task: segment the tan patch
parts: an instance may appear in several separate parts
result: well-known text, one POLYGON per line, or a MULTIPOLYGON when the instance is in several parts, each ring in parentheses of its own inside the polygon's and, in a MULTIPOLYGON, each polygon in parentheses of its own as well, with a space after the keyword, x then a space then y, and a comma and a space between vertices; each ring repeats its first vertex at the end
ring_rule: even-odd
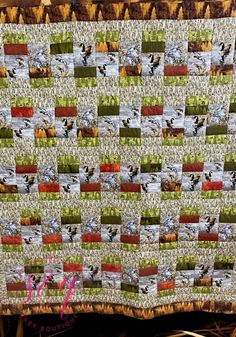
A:
POLYGON ((41 0, 41 4, 47 6, 51 5, 51 3, 52 5, 51 0, 41 0))

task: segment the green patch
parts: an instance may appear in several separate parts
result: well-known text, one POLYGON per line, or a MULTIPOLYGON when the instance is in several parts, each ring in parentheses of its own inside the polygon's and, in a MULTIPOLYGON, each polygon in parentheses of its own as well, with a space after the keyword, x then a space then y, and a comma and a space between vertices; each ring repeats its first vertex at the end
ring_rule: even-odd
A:
POLYGON ((162 106, 164 103, 164 97, 162 96, 145 96, 141 98, 141 102, 142 106, 162 106))
POLYGON ((55 100, 55 106, 58 107, 75 107, 77 103, 77 102, 76 98, 72 97, 56 97, 55 100))
POLYGON ((136 293, 140 292, 139 291, 139 289, 138 285, 136 285, 125 283, 122 282, 121 285, 121 291, 136 293))
POLYGON ((81 216, 79 215, 70 215, 66 216, 61 216, 61 223, 64 224, 80 224, 81 222, 81 216))
POLYGON ((175 290, 173 289, 168 289, 166 290, 158 291, 157 296, 160 297, 167 296, 171 296, 175 295, 175 290))
POLYGON ((13 147, 14 145, 14 140, 12 139, 0 139, 0 148, 4 148, 13 147))
POLYGON ((164 76, 164 85, 167 86, 172 86, 170 85, 177 86, 186 86, 187 84, 187 76, 164 76))
POLYGON ((64 296, 66 294, 66 290, 64 289, 45 289, 45 295, 48 296, 64 296))
POLYGON ((18 202, 20 199, 20 197, 18 193, 0 193, 0 202, 18 202))
POLYGON ((207 95, 190 95, 186 96, 186 105, 189 106, 207 106, 209 103, 209 96, 207 95))
POLYGON ((51 44, 66 43, 73 42, 73 36, 72 32, 64 32, 62 33, 51 34, 50 37, 50 42, 51 44))
POLYGON ((236 103, 236 93, 233 93, 230 98, 230 103, 236 103))
POLYGON ((22 252, 23 250, 23 249, 22 245, 7 245, 3 244, 2 246, 2 250, 5 252, 11 252, 9 253, 14 252, 12 253, 17 252, 22 252))
POLYGON ((84 288, 88 288, 92 289, 97 288, 102 288, 102 281, 100 280, 96 280, 92 281, 90 280, 88 281, 84 281, 83 284, 84 288))
POLYGON ((61 173, 78 173, 79 171, 79 165, 77 164, 70 164, 68 165, 58 165, 58 171, 59 175, 61 173))
POLYGON ((141 164, 141 172, 143 173, 147 172, 145 173, 149 172, 147 173, 156 172, 161 172, 161 164, 141 164))
POLYGON ((209 249, 207 248, 211 249, 215 249, 218 248, 219 244, 218 242, 212 241, 198 241, 198 247, 200 248, 209 249))
POLYGON ((119 257, 113 257, 107 256, 103 256, 101 260, 101 263, 104 264, 119 265, 121 265, 121 258, 119 257))
POLYGON ((41 214, 41 211, 38 209, 28 209, 24 210, 20 210, 20 216, 24 218, 28 217, 31 218, 40 218, 41 214))
POLYGON ((99 157, 100 163, 105 164, 119 164, 120 162, 120 155, 114 154, 109 155, 101 154, 99 157))
POLYGON ((52 243, 48 244, 43 244, 43 251, 51 251, 62 250, 63 248, 63 244, 61 243, 52 243))
POLYGON ((160 209, 158 208, 151 208, 153 209, 148 209, 142 210, 141 215, 143 217, 148 217, 153 218, 151 217, 156 217, 160 218, 160 209))
POLYGON ((37 273, 44 273, 44 267, 43 265, 41 266, 26 266, 25 265, 24 270, 26 274, 37 273))
POLYGON ((147 42, 159 42, 164 41, 165 37, 165 32, 161 30, 156 30, 158 31, 152 30, 148 31, 143 31, 142 34, 142 41, 147 42))
POLYGON ((159 249, 162 250, 173 249, 177 249, 178 243, 179 242, 174 241, 176 242, 172 242, 160 243, 159 245, 159 249))
POLYGON ((139 192, 121 192, 120 195, 120 199, 123 200, 137 201, 141 200, 141 193, 139 192))
POLYGON ((50 51, 51 55, 62 54, 73 53, 73 43, 69 42, 66 42, 64 43, 51 44, 50 47, 50 51))
POLYGON ((225 161, 230 162, 236 162, 236 153, 229 153, 225 154, 225 161))
POLYGON ((115 216, 120 217, 121 215, 121 210, 118 208, 101 208, 101 215, 102 217, 111 216, 115 216))
POLYGON ((89 138, 83 138, 79 137, 78 140, 78 146, 85 147, 92 147, 99 146, 99 138, 97 137, 91 138, 93 137, 89 138))
POLYGON ((183 215, 199 215, 200 213, 200 208, 189 208, 183 207, 182 209, 181 207, 180 214, 183 215))
POLYGON ((40 192, 39 195, 39 200, 43 201, 52 200, 60 200, 60 192, 40 192))
POLYGON ((121 216, 101 216, 101 224, 121 224, 121 216))
POLYGON ((36 156, 32 155, 33 156, 17 156, 15 157, 15 161, 16 165, 36 165, 37 163, 37 161, 36 156))
POLYGON ((43 265, 43 258, 33 258, 25 257, 24 260, 25 265, 32 266, 39 266, 43 265))
POLYGON ((208 107, 207 105, 203 106, 205 105, 200 106, 202 105, 199 105, 195 106, 186 106, 185 109, 185 115, 187 116, 194 115, 192 116, 197 115, 206 115, 208 111, 208 107))
POLYGON ((136 302, 139 298, 139 294, 130 292, 128 291, 121 291, 121 293, 123 297, 128 299, 131 300, 136 300, 136 302))
POLYGON ((120 246, 121 250, 126 251, 138 251, 140 248, 141 247, 137 244, 123 243, 121 243, 120 246))
POLYGON ((150 267, 154 267, 152 266, 156 267, 158 263, 158 260, 154 258, 150 258, 152 259, 144 259, 140 260, 139 265, 139 267, 140 269, 150 267))
POLYGON ((65 216, 80 216, 80 208, 63 208, 65 207, 61 208, 61 212, 60 213, 62 217, 65 216))
POLYGON ((161 192, 161 200, 177 200, 181 198, 181 191, 177 192, 163 192, 165 191, 161 192))
POLYGON ((64 263, 69 263, 78 264, 82 264, 83 260, 82 256, 67 256, 69 257, 64 257, 63 259, 64 263))
POLYGON ((225 162, 224 165, 224 171, 235 171, 236 169, 236 162, 225 162))
POLYGON ((220 215, 219 222, 224 223, 236 223, 236 208, 221 208, 220 213, 220 215))
POLYGON ((120 104, 120 97, 118 96, 99 96, 98 99, 98 105, 101 106, 119 106, 120 104))
POLYGON ((84 288, 82 291, 82 292, 84 295, 88 295, 92 296, 101 295, 103 291, 103 289, 99 288, 84 288))
POLYGON ((35 138, 35 146, 38 147, 55 147, 57 143, 57 142, 56 138, 35 138))
POLYGON ((142 155, 141 158, 141 164, 161 164, 162 160, 160 155, 142 155))
POLYGON ((148 216, 146 217, 142 216, 140 221, 140 225, 148 226, 153 225, 160 224, 160 216, 156 216, 148 217, 148 216))
POLYGON ((121 87, 132 86, 141 86, 141 77, 137 76, 129 76, 125 77, 119 77, 119 84, 121 87))
POLYGON ((232 103, 230 103, 229 112, 231 113, 235 113, 236 111, 236 102, 232 103))
POLYGON ((214 269, 220 270, 229 269, 227 270, 232 270, 234 267, 234 257, 231 256, 219 255, 215 257, 214 269))
POLYGON ((11 129, 7 129, 3 128, 1 129, 0 130, 0 137, 1 141, 3 139, 13 139, 13 130, 11 129))
POLYGON ((96 77, 96 67, 77 67, 79 68, 75 68, 75 72, 74 76, 77 78, 85 78, 96 77))
POLYGON ((13 298, 19 298, 26 297, 27 295, 27 290, 19 290, 15 291, 7 291, 7 296, 13 298))
POLYGON ((101 192, 95 191, 97 192, 81 192, 80 195, 80 200, 101 200, 101 192))
POLYGON ((102 31, 100 32, 96 32, 96 41, 97 43, 102 42, 118 42, 119 36, 119 32, 117 31, 102 31))
POLYGON ((79 157, 77 156, 58 156, 57 159, 58 165, 69 165, 78 164, 79 162, 79 157))
POLYGON ((216 125, 207 126, 206 131, 206 136, 215 135, 223 135, 227 134, 227 125, 218 125, 220 124, 216 125))
POLYGON ((216 199, 221 198, 222 192, 220 191, 201 191, 201 197, 204 199, 216 199))
POLYGON ((120 142, 119 142, 121 146, 140 146, 141 144, 141 138, 125 137, 120 137, 120 142))
POLYGON ((83 242, 81 245, 82 249, 93 250, 100 250, 101 248, 101 243, 97 242, 83 242))
POLYGON ((154 52, 158 52, 163 53, 165 50, 165 42, 163 41, 158 41, 160 42, 156 41, 156 42, 151 41, 149 42, 142 42, 142 51, 143 53, 154 52))
POLYGON ((192 287, 193 294, 194 293, 211 293, 212 291, 212 287, 210 286, 196 286, 192 287))
POLYGON ((222 75, 218 76, 210 76, 209 84, 212 85, 223 85, 230 84, 232 81, 232 75, 222 75))
POLYGON ((8 88, 8 82, 9 82, 7 78, 0 78, 0 88, 8 88))
POLYGON ((87 78, 77 78, 75 79, 75 83, 77 87, 96 87, 97 83, 97 79, 94 77, 89 77, 87 78))
POLYGON ((183 144, 184 139, 183 136, 179 136, 181 137, 169 137, 163 138, 162 136, 162 145, 167 146, 182 146, 183 144))
POLYGON ((30 84, 32 88, 46 88, 53 87, 53 79, 51 78, 31 78, 30 80, 30 84))
POLYGON ((191 42, 204 42, 211 41, 213 36, 213 35, 212 31, 208 30, 197 30, 195 31, 189 31, 188 36, 188 41, 191 42))
POLYGON ((17 98, 12 98, 10 102, 11 106, 14 107, 32 107, 33 105, 33 103, 32 98, 19 97, 17 98))
POLYGON ((227 142, 227 135, 225 134, 221 135, 210 135, 205 137, 205 144, 226 144, 227 142))
POLYGON ((193 256, 180 256, 182 257, 177 257, 177 261, 176 270, 194 270, 195 268, 195 257, 193 256))
POLYGON ((118 106, 98 106, 98 116, 116 115, 119 115, 120 109, 120 107, 118 106))
POLYGON ((183 158, 183 163, 204 163, 205 158, 204 154, 187 154, 189 155, 184 155, 183 158))
POLYGON ((121 128, 120 131, 120 137, 124 137, 137 138, 141 138, 141 129, 139 128, 121 128))
POLYGON ((3 36, 3 43, 6 44, 27 44, 27 39, 25 34, 18 34, 12 33, 8 33, 3 36))

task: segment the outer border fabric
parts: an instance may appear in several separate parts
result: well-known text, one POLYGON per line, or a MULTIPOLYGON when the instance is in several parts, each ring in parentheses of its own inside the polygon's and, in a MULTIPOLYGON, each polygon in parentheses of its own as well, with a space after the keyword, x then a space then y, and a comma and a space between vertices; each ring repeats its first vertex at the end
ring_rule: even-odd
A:
POLYGON ((115 20, 146 20, 167 19, 176 20, 197 19, 210 19, 236 16, 236 0, 209 0, 205 1, 199 0, 180 0, 168 1, 164 0, 156 1, 90 1, 86 0, 78 1, 73 1, 74 5, 70 5, 72 1, 66 0, 4 0, 0 5, 0 23, 40 24, 41 23, 79 21, 92 21, 115 20))

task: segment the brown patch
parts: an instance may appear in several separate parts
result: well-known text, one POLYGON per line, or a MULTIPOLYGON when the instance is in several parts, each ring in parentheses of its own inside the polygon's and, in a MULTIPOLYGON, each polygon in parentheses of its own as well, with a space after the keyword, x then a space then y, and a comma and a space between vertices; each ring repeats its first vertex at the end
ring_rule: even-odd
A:
POLYGON ((194 279, 194 286, 212 286, 212 278, 203 278, 201 279, 194 279))
POLYGON ((161 184, 161 191, 172 192, 177 192, 181 191, 181 184, 173 181, 174 182, 165 182, 161 184))
POLYGON ((79 128, 77 131, 77 135, 78 137, 87 138, 94 137, 98 137, 98 128, 79 128))
POLYGON ((141 111, 141 115, 144 116, 158 115, 162 115, 163 113, 163 106, 142 106, 141 111))
POLYGON ((139 65, 135 66, 123 66, 119 67, 119 73, 120 77, 133 76, 140 76, 141 74, 141 66, 139 65))
POLYGON ((189 42, 188 45, 188 52, 210 52, 212 49, 212 43, 208 41, 209 42, 201 42, 195 41, 197 42, 189 42))
POLYGON ((163 138, 172 137, 182 137, 184 134, 184 129, 178 128, 165 128, 163 129, 162 130, 162 134, 163 138))
POLYGON ((160 243, 175 242, 178 240, 177 235, 178 234, 171 233, 173 234, 169 234, 161 235, 159 240, 160 242, 160 243))
POLYGON ((52 75, 51 68, 31 68, 33 67, 29 68, 29 74, 30 78, 50 78, 52 75))
POLYGON ((233 64, 231 65, 221 65, 223 66, 217 65, 211 65, 211 69, 210 73, 212 76, 227 75, 232 75, 233 71, 233 64))

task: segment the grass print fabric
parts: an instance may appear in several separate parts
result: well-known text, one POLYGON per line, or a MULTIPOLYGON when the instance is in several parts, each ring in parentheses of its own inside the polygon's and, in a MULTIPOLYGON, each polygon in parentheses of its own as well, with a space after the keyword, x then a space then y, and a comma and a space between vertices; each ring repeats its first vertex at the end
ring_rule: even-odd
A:
POLYGON ((236 209, 235 199, 236 181, 236 149, 235 144, 236 122, 235 47, 236 31, 234 1, 200 1, 152 2, 112 3, 94 2, 78 4, 65 1, 36 1, 31 3, 15 0, 0 5, 0 198, 1 244, 0 289, 2 314, 59 312, 72 280, 76 278, 66 311, 120 313, 141 318, 148 318, 176 311, 204 310, 217 312, 236 313, 235 299, 236 209), (37 297, 37 290, 48 275, 50 279, 37 297), (29 281, 34 297, 25 304, 29 289, 29 281))

